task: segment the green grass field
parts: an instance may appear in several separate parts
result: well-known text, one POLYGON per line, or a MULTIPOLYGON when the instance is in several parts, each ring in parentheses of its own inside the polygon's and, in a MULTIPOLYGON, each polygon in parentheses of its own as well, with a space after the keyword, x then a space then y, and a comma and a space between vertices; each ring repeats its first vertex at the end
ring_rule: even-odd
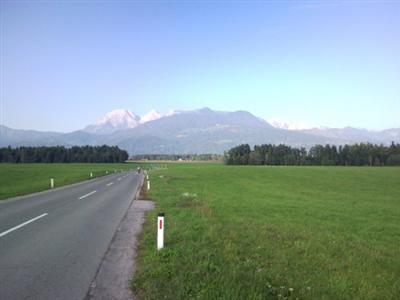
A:
POLYGON ((400 168, 340 167, 246 167, 209 164, 163 164, 164 168, 152 169, 149 174, 152 188, 148 196, 157 202, 157 210, 150 213, 146 222, 139 251, 138 271, 131 287, 143 299, 400 299, 400 168), (158 211, 166 212, 166 249, 156 251, 156 215, 158 211))
POLYGON ((76 163, 66 164, 8 164, 2 163, 0 166, 0 200, 16 196, 23 195, 48 189, 50 188, 50 178, 53 177, 55 181, 55 187, 61 186, 89 179, 90 173, 93 172, 93 177, 102 176, 106 174, 106 171, 112 172, 122 170, 132 169, 134 165, 129 163, 121 164, 80 164, 76 163))

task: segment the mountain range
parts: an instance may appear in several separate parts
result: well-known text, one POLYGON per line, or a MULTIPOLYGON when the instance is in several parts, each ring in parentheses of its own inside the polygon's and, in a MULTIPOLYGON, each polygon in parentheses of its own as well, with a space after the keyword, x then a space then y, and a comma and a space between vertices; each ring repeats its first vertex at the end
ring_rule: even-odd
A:
POLYGON ((208 108, 189 111, 172 111, 163 115, 154 110, 143 116, 136 115, 129 110, 119 109, 109 112, 94 123, 80 130, 68 133, 48 132, 29 130, 19 130, 0 125, 0 147, 9 146, 48 146, 61 145, 65 146, 82 145, 117 145, 132 154, 181 154, 204 153, 221 153, 239 144, 246 143, 251 145, 268 143, 277 144, 281 143, 298 147, 302 146, 307 147, 317 144, 348 144, 364 142, 389 144, 393 141, 397 143, 400 142, 400 128, 396 128, 379 131, 373 131, 351 127, 339 128, 328 128, 324 127, 310 128, 299 126, 290 126, 285 123, 267 121, 257 117, 246 111, 226 112, 212 110, 208 108))

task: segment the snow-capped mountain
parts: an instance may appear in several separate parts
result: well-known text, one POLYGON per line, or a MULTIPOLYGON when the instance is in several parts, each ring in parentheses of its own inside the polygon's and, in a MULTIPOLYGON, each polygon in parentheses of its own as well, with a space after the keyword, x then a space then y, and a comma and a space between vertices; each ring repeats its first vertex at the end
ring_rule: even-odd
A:
POLYGON ((400 128, 394 128, 381 131, 373 131, 351 127, 341 128, 326 128, 300 129, 305 127, 292 124, 270 123, 245 111, 228 112, 224 111, 214 111, 208 108, 189 111, 173 111, 163 115, 152 110, 141 118, 128 110, 120 109, 108 113, 84 129, 68 133, 61 133, 18 130, 0 125, 0 147, 14 146, 48 146, 63 145, 68 147, 76 145, 117 145, 132 154, 177 154, 200 153, 222 153, 237 145, 247 143, 251 145, 268 144, 266 143, 291 145, 298 147, 310 147, 316 144, 331 144, 340 145, 361 142, 382 143, 388 145, 393 141, 399 144, 400 140, 400 128))
POLYGON ((117 109, 107 113, 96 121, 95 123, 90 125, 86 127, 83 131, 90 133, 101 134, 108 134, 113 132, 119 130, 134 128, 140 124, 141 118, 130 111, 125 109, 117 109))
POLYGON ((290 122, 284 121, 278 118, 269 118, 265 120, 267 122, 271 125, 276 128, 290 130, 301 130, 314 128, 318 127, 319 128, 318 126, 312 126, 308 124, 306 124, 302 122, 290 122))
POLYGON ((300 132, 317 136, 323 136, 335 140, 340 140, 344 143, 356 143, 367 142, 380 144, 381 143, 388 144, 394 141, 399 141, 400 135, 400 129, 398 128, 388 129, 380 131, 369 130, 361 128, 348 127, 340 128, 332 128, 327 127, 323 128, 317 128, 301 130, 300 132))
POLYGON ((162 114, 157 111, 153 109, 143 116, 139 116, 133 113, 127 109, 117 109, 107 113, 92 124, 83 129, 84 132, 103 135, 112 133, 121 130, 125 130, 134 128, 142 124, 160 119, 161 118, 174 115, 180 112, 172 110, 165 114, 162 114))
POLYGON ((177 110, 171 109, 173 110, 170 110, 164 115, 165 117, 170 116, 172 116, 183 112, 185 112, 181 110, 177 110))
POLYGON ((286 122, 276 118, 265 119, 269 124, 276 128, 305 133, 311 135, 327 138, 327 143, 359 143, 363 142, 380 143, 388 144, 392 141, 398 141, 400 137, 400 132, 398 128, 388 129, 380 131, 369 130, 361 128, 348 127, 340 128, 334 128, 319 126, 311 126, 304 123, 286 122))
POLYGON ((164 116, 162 115, 157 111, 153 109, 154 110, 151 110, 146 114, 140 117, 140 123, 143 123, 142 124, 147 122, 157 120, 164 116))

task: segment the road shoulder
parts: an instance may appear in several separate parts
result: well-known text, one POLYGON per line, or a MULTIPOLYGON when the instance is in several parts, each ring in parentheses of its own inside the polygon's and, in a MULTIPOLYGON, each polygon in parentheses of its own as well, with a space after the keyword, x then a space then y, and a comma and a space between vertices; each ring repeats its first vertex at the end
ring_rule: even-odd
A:
POLYGON ((98 271, 89 289, 86 299, 105 299, 109 300, 116 299, 120 300, 129 299, 133 299, 134 297, 130 288, 130 283, 136 267, 135 261, 138 237, 142 229, 146 214, 148 210, 154 209, 154 204, 152 201, 140 200, 134 200, 129 208, 116 233, 110 245, 98 271))

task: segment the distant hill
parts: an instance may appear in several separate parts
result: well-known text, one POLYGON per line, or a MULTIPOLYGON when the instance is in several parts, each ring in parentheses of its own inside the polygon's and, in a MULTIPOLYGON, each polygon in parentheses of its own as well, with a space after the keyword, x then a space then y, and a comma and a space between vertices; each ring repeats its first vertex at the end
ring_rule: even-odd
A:
POLYGON ((222 112, 214 111, 207 108, 198 110, 184 112, 172 116, 161 118, 155 121, 147 123, 130 130, 117 132, 114 136, 114 142, 131 153, 221 153, 225 150, 242 143, 258 144, 261 143, 288 143, 294 145, 304 146, 314 144, 323 141, 318 137, 301 133, 278 129, 275 128, 266 122, 245 111, 229 112, 222 112))
POLYGON ((152 111, 143 117, 139 117, 126 110, 118 110, 108 113, 94 124, 88 126, 84 129, 69 133, 44 132, 29 130, 17 130, 0 125, 0 146, 20 146, 24 145, 35 146, 43 145, 47 146, 60 145, 68 146, 79 145, 116 145, 132 154, 182 154, 205 153, 220 153, 245 142, 251 145, 267 143, 309 147, 315 144, 338 144, 362 142, 381 143, 388 144, 392 141, 400 142, 400 129, 390 129, 378 132, 348 127, 343 129, 323 128, 292 130, 278 128, 246 111, 227 112, 215 111, 207 108, 190 111, 174 111, 164 115, 152 111))
POLYGON ((32 130, 22 130, 14 129, 1 125, 0 126, 0 146, 6 146, 10 145, 15 146, 20 146, 24 145, 27 146, 44 145, 48 145, 47 141, 57 140, 65 135, 63 133, 49 132, 44 132, 32 130))
POLYGON ((300 132, 317 136, 323 136, 334 141, 342 141, 342 143, 370 142, 379 144, 380 143, 387 144, 393 141, 400 142, 400 128, 389 129, 381 131, 373 131, 364 129, 349 127, 343 128, 319 128, 300 130, 300 132))

